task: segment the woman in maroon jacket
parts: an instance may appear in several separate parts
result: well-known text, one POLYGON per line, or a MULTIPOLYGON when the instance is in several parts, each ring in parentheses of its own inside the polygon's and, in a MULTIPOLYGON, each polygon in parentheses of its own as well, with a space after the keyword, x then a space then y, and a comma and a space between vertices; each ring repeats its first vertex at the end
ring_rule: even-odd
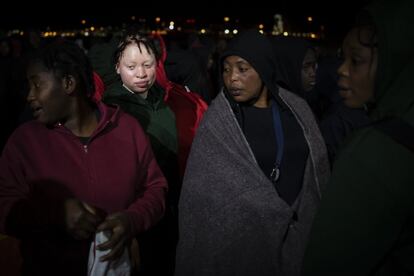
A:
POLYGON ((147 138, 138 122, 133 118, 116 108, 94 103, 89 99, 93 92, 93 76, 91 66, 80 48, 73 43, 63 42, 45 47, 32 59, 27 72, 30 88, 27 98, 35 119, 19 127, 11 136, 0 159, 0 232, 20 238, 22 242, 23 273, 33 275, 86 275, 89 247, 95 232, 108 230, 111 234, 109 241, 97 247, 101 250, 111 249, 101 260, 115 261, 130 244, 133 237, 154 225, 164 213, 167 184, 155 160, 147 138))

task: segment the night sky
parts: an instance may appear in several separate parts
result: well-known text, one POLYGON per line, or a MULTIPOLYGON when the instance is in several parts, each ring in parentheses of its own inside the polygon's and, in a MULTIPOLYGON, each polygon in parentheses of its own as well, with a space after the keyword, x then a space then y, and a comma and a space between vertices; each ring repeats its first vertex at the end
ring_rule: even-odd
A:
POLYGON ((77 27, 83 17, 95 18, 95 24, 106 25, 115 25, 126 21, 132 15, 145 17, 178 15, 189 16, 199 19, 205 20, 209 19, 213 21, 220 20, 225 15, 237 17, 244 21, 259 21, 263 18, 271 18, 276 13, 282 13, 296 21, 305 16, 312 15, 318 18, 324 24, 344 24, 349 18, 353 18, 355 14, 366 1, 351 0, 347 1, 323 1, 265 0, 194 0, 190 1, 166 0, 117 0, 115 5, 108 5, 101 0, 99 8, 97 3, 88 1, 78 2, 58 0, 55 4, 47 4, 36 7, 36 12, 27 13, 27 6, 23 15, 18 9, 2 9, 0 16, 0 29, 36 27, 54 27, 63 28, 77 27), (43 10, 49 12, 37 12, 43 10), (57 7, 62 6, 62 10, 57 7), (180 12, 175 11, 177 8, 180 12))
POLYGON ((98 26, 119 26, 123 23, 131 24, 131 16, 151 18, 155 16, 186 18, 194 18, 198 24, 208 25, 210 23, 222 23, 224 15, 239 19, 241 23, 262 23, 269 25, 273 23, 273 15, 277 13, 283 14, 285 18, 289 18, 290 24, 298 29, 303 29, 302 26, 306 26, 305 17, 314 16, 314 26, 324 25, 327 37, 342 37, 351 26, 357 12, 366 4, 366 0, 359 1, 355 0, 343 1, 321 1, 310 0, 306 1, 282 0, 202 0, 183 1, 171 0, 136 0, 132 1, 116 0, 116 5, 109 6, 101 1, 98 9, 97 3, 85 1, 81 2, 65 1, 58 0, 55 5, 49 4, 37 6, 35 12, 22 14, 16 13, 17 9, 6 9, 0 16, 0 30, 7 30, 15 28, 25 29, 32 28, 43 30, 47 27, 54 29, 71 29, 83 27, 80 22, 84 18, 89 19, 88 24, 98 26), (44 9, 47 13, 36 12, 40 10, 44 9), (65 9, 57 9, 58 5, 65 9), (177 8, 180 12, 175 11, 177 8))

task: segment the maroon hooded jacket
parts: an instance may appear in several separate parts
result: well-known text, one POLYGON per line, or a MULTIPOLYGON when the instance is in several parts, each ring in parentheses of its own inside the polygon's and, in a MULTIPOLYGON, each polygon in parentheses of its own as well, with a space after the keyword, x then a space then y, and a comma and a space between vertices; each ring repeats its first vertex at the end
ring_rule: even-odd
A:
POLYGON ((164 214, 167 183, 156 162, 147 138, 137 120, 117 109, 99 103, 100 117, 99 125, 90 138, 87 144, 83 145, 78 137, 60 124, 50 127, 35 121, 28 122, 19 127, 11 136, 0 159, 0 232, 15 236, 22 239, 22 252, 25 259, 25 265, 29 266, 33 275, 37 273, 58 275, 78 273, 86 270, 87 257, 90 241, 76 241, 66 234, 62 226, 64 219, 62 205, 64 199, 73 197, 104 210, 109 214, 114 212, 125 211, 130 217, 135 234, 145 231, 156 223, 164 214), (13 227, 9 227, 9 222, 13 220, 13 227))

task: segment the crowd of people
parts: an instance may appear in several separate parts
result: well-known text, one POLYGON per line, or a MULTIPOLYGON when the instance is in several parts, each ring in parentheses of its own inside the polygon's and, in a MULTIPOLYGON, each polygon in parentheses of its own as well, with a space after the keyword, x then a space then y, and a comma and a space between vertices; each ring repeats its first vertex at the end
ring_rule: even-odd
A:
POLYGON ((32 39, 31 47, 18 55, 11 50, 11 39, 0 40, 0 87, 4 130, 0 140, 0 264, 7 275, 290 275, 414 275, 412 218, 413 182, 414 95, 409 86, 414 70, 414 25, 411 19, 414 3, 408 0, 375 0, 359 12, 354 25, 344 37, 339 56, 323 56, 318 45, 296 37, 267 36, 254 29, 243 30, 222 47, 201 36, 191 35, 183 48, 177 39, 144 32, 134 26, 86 49, 77 41, 32 39))

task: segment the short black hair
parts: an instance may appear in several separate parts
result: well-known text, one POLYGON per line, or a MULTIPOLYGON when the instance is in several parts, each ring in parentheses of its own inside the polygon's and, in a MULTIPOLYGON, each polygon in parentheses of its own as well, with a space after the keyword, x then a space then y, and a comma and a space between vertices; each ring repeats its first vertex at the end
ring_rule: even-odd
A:
POLYGON ((63 78, 70 75, 74 77, 79 85, 79 91, 84 91, 86 96, 89 98, 93 95, 95 89, 93 75, 93 70, 89 60, 83 50, 76 43, 65 40, 57 40, 43 47, 34 53, 29 60, 29 64, 39 63, 45 67, 48 71, 52 72, 58 78, 63 78))

